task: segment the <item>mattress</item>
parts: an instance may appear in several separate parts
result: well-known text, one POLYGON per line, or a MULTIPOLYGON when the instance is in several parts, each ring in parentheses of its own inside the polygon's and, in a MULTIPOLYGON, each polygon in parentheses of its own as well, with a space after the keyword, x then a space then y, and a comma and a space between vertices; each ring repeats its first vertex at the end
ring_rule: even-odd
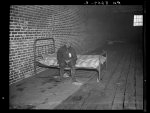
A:
MULTIPOLYGON (((106 57, 99 55, 77 55, 77 61, 75 67, 91 68, 97 68, 99 65, 99 63, 103 64, 106 60, 106 57)), ((52 54, 50 55, 43 55, 43 58, 38 61, 39 62, 42 64, 49 66, 59 66, 57 63, 57 56, 56 54, 52 54)))

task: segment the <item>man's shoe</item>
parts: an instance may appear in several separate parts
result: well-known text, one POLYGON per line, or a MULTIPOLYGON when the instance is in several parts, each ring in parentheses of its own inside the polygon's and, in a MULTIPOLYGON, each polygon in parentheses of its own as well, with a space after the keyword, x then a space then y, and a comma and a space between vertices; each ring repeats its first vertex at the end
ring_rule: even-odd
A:
POLYGON ((66 73, 62 76, 65 78, 68 78, 69 77, 68 73, 66 73))
POLYGON ((72 84, 77 85, 81 85, 84 84, 76 79, 72 79, 72 84))
POLYGON ((55 76, 56 81, 58 82, 62 81, 62 77, 58 76, 55 76))

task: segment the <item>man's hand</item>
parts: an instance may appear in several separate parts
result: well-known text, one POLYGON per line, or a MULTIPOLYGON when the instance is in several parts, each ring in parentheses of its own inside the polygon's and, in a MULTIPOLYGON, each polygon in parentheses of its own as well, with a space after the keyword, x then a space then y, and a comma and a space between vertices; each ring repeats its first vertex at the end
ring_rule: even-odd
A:
POLYGON ((72 60, 65 60, 66 63, 68 63, 72 60))

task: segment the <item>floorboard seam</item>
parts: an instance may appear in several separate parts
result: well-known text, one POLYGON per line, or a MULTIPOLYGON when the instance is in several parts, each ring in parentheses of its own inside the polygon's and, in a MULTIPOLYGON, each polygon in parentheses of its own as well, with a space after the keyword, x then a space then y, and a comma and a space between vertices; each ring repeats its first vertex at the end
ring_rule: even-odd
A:
MULTIPOLYGON (((115 92, 115 95, 112 102, 111 109, 112 109, 116 95, 116 94, 118 87, 117 85, 115 92)), ((121 76, 121 75, 123 72, 123 65, 121 69, 122 69, 122 70, 118 79, 118 82, 120 80, 121 76)), ((126 59, 126 57, 124 60, 125 63, 126 59)))
POLYGON ((123 110, 125 107, 125 95, 126 93, 127 83, 129 72, 131 66, 131 62, 132 56, 130 54, 130 58, 129 67, 126 79, 125 86, 124 96, 123 101, 123 110))

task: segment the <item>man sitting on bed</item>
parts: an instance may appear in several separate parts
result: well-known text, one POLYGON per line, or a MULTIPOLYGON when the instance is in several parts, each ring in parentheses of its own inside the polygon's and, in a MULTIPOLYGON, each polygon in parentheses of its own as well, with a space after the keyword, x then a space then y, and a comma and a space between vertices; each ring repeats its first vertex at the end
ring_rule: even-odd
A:
POLYGON ((68 67, 71 68, 71 74, 72 80, 73 82, 77 82, 75 76, 75 65, 77 60, 77 56, 75 51, 73 47, 72 48, 69 42, 66 42, 64 46, 60 47, 57 52, 57 58, 60 69, 60 75, 59 79, 60 81, 63 77, 64 72, 64 68, 68 67))

